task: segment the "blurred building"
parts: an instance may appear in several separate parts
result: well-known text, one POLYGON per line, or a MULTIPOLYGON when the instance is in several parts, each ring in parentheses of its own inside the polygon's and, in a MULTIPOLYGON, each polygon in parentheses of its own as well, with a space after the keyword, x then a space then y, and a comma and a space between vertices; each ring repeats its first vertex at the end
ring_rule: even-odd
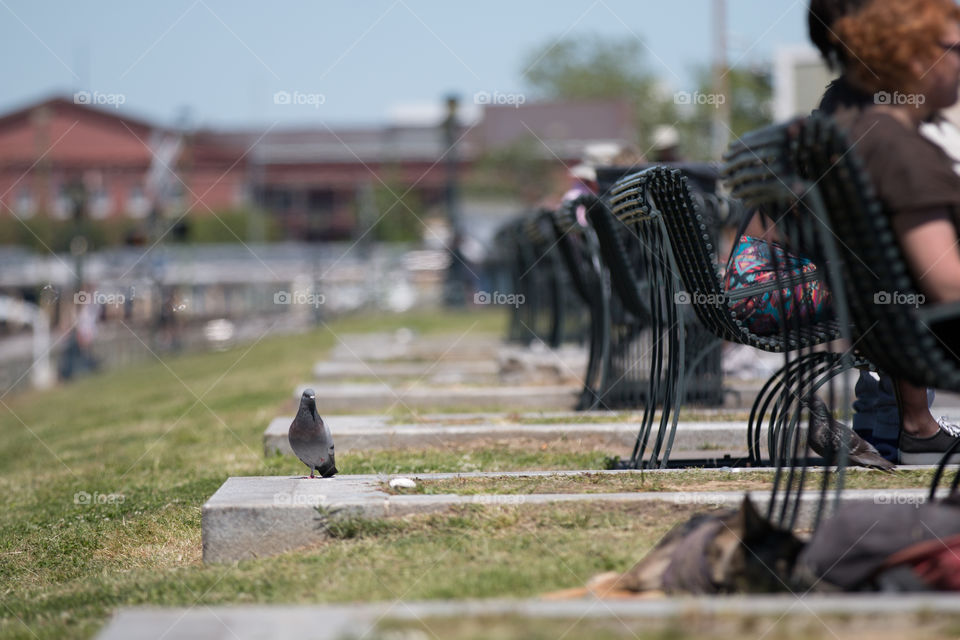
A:
POLYGON ((782 47, 776 51, 774 66, 773 81, 774 94, 773 99, 774 120, 778 122, 797 116, 807 115, 816 108, 828 84, 837 77, 837 73, 830 70, 823 61, 817 49, 806 45, 798 46, 782 47))
MULTIPOLYGON (((333 130, 325 125, 287 130, 175 130, 126 115, 122 110, 76 103, 73 97, 55 97, 0 116, 0 216, 71 218, 80 191, 83 195, 85 215, 95 219, 148 217, 159 199, 175 216, 185 211, 197 214, 258 206, 277 218, 289 239, 346 239, 355 234, 359 209, 374 187, 402 185, 413 189, 426 208, 443 202, 446 175, 443 163, 446 150, 441 126, 376 126, 333 130)), ((482 154, 526 140, 537 154, 560 170, 577 163, 585 145, 598 142, 633 144, 637 138, 630 104, 623 101, 587 101, 577 102, 485 105, 479 123, 463 129, 456 156, 465 175, 482 154)))

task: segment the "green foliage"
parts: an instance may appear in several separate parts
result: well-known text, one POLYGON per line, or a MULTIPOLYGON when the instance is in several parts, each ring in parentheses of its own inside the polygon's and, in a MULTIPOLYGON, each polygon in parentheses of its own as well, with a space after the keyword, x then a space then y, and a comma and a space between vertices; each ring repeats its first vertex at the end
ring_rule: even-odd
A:
MULTIPOLYGON (((404 183, 396 176, 389 175, 382 183, 378 182, 373 190, 373 199, 375 218, 369 222, 375 226, 369 235, 372 239, 383 242, 416 242, 422 238, 424 231, 423 219, 425 214, 423 204, 416 189, 404 183)), ((362 234, 367 229, 360 229, 362 234)))
POLYGON ((641 43, 632 37, 613 39, 596 35, 584 37, 568 37, 536 50, 527 57, 524 65, 526 78, 532 88, 544 97, 560 99, 639 98, 638 91, 642 94, 653 91, 657 79, 643 64, 644 51, 641 43))
POLYGON ((465 193, 475 197, 514 197, 526 203, 532 203, 557 190, 557 185, 552 184, 556 162, 542 144, 531 136, 508 146, 488 151, 476 161, 464 186, 465 193))
MULTIPOLYGON (((182 221, 186 233, 184 237, 173 226, 177 219, 166 219, 159 222, 159 233, 167 232, 163 242, 212 243, 228 243, 278 240, 282 236, 275 221, 264 214, 253 210, 229 210, 212 213, 206 211, 188 214, 182 221)), ((0 216, 0 245, 18 245, 42 252, 49 250, 60 253, 69 251, 70 240, 78 234, 78 228, 72 220, 57 220, 42 213, 29 219, 19 220, 11 216, 0 216)), ((86 237, 90 251, 106 247, 123 245, 133 236, 139 237, 141 242, 152 242, 148 220, 137 220, 126 218, 111 218, 104 220, 86 220, 79 226, 79 233, 86 237)))
POLYGON ((189 215, 185 218, 187 232, 185 240, 189 243, 227 243, 269 241, 279 240, 282 236, 279 226, 274 218, 257 209, 220 211, 213 214, 207 211, 189 215))
POLYGON ((67 252, 72 238, 79 233, 87 239, 89 250, 122 244, 127 234, 136 227, 136 222, 128 220, 86 221, 78 228, 73 221, 53 219, 44 215, 38 215, 22 221, 7 215, 0 217, 0 245, 20 245, 41 252, 52 251, 60 253, 67 252))
MULTIPOLYGON (((731 68, 728 72, 727 79, 730 95, 730 128, 732 133, 727 134, 732 139, 772 123, 772 76, 769 68, 764 66, 745 68, 731 68)), ((710 149, 713 121, 717 109, 713 104, 698 104, 692 113, 685 117, 678 127, 681 131, 684 150, 689 157, 698 158, 708 158, 712 154, 710 149)), ((714 92, 711 70, 704 68, 698 72, 698 91, 702 94, 709 94, 714 92)))
POLYGON ((672 123, 678 119, 672 95, 661 89, 659 78, 646 67, 644 46, 632 34, 618 39, 594 34, 588 36, 566 37, 558 41, 552 41, 528 55, 524 64, 524 75, 532 89, 542 98, 559 100, 624 99, 632 103, 641 148, 647 148, 649 135, 653 127, 659 124, 672 123))
MULTIPOLYGON (((717 112, 714 104, 697 104, 690 111, 677 109, 673 92, 665 89, 657 75, 649 70, 645 62, 647 49, 632 35, 617 39, 594 35, 562 38, 536 50, 527 57, 524 64, 526 81, 539 97, 547 99, 627 99, 633 105, 640 149, 648 149, 651 142, 650 135, 656 125, 673 125, 680 131, 682 156, 693 161, 711 158, 712 121, 717 112)), ((731 68, 728 73, 729 85, 730 127, 736 136, 771 123, 772 86, 770 70, 766 67, 731 68)), ((710 69, 704 68, 698 74, 698 93, 711 95, 714 91, 710 69)))

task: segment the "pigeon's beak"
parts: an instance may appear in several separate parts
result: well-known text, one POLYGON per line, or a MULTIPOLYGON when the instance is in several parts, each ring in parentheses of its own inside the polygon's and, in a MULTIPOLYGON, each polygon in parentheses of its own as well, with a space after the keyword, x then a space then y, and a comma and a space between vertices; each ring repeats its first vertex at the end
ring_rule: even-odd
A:
POLYGON ((308 398, 312 400, 315 400, 316 395, 309 395, 308 398))

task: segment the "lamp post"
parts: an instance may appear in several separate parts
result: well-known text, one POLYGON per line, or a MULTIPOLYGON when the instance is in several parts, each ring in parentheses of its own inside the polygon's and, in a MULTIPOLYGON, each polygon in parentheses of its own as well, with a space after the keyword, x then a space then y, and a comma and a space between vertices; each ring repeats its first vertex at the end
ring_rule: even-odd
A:
POLYGON ((463 306, 466 301, 465 293, 466 267, 461 245, 463 240, 460 212, 458 181, 458 166, 457 143, 459 128, 457 119, 458 97, 452 94, 446 97, 446 117, 443 123, 445 150, 445 201, 447 217, 450 230, 448 249, 451 255, 451 260, 447 272, 444 301, 447 306, 463 306))
MULTIPOLYGON (((71 254, 74 258, 74 282, 75 304, 90 302, 86 300, 81 300, 76 296, 83 290, 84 282, 84 263, 85 255, 88 249, 88 241, 85 235, 84 225, 88 200, 88 195, 85 183, 81 177, 77 177, 67 185, 67 192, 71 207, 73 225, 74 229, 72 238, 69 246, 71 254)), ((61 376, 66 379, 92 365, 92 361, 88 357, 80 343, 79 328, 79 310, 76 310, 77 317, 75 321, 60 369, 61 376)))
POLYGON ((713 5, 713 74, 714 93, 724 98, 718 103, 713 117, 712 136, 712 155, 715 160, 721 158, 728 144, 730 136, 731 114, 731 99, 729 69, 727 63, 727 43, 726 0, 714 0, 713 5))
POLYGON ((446 97, 446 117, 443 124, 446 154, 445 159, 446 176, 445 187, 445 199, 447 215, 452 234, 456 238, 461 233, 460 220, 458 178, 458 165, 457 142, 459 131, 459 126, 457 118, 458 106, 458 97, 452 93, 446 97))

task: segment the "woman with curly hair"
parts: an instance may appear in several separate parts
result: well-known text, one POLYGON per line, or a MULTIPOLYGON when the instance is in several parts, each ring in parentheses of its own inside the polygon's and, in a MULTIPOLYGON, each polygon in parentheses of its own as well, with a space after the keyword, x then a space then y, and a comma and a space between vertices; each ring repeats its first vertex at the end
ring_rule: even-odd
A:
MULTIPOLYGON (((833 316, 832 301, 829 292, 815 276, 815 265, 804 257, 791 254, 761 216, 753 215, 743 229, 728 263, 725 279, 726 288, 731 291, 776 278, 795 281, 806 275, 802 284, 739 300, 733 311, 756 333, 776 333, 783 322, 791 323, 796 316, 803 322, 819 321, 833 316), (779 317, 780 308, 787 314, 786 318, 779 317)), ((857 384, 854 423, 854 429, 890 460, 908 463, 927 462, 938 457, 960 432, 944 418, 935 419, 930 412, 927 391, 902 382, 896 383, 883 374, 878 379, 863 371, 857 384), (903 411, 899 414, 893 387, 899 392, 903 411)), ((810 0, 808 16, 809 35, 830 67, 844 71, 843 75, 828 86, 819 106, 820 111, 833 115, 848 126, 867 110, 875 106, 877 90, 865 85, 850 71, 853 65, 863 63, 863 58, 838 36, 837 25, 847 17, 857 21, 868 7, 873 11, 882 10, 893 3, 883 0, 810 0)), ((897 16, 912 15, 923 3, 907 2, 897 16)), ((939 3, 941 10, 952 3, 939 3)), ((928 116, 943 107, 937 106, 928 116)), ((936 104, 946 102, 942 97, 936 104)), ((909 151, 902 159, 911 157, 909 151)), ((915 18, 901 20, 908 23, 915 18)))
MULTIPOLYGON (((887 214, 910 269, 922 292, 932 302, 960 301, 960 180, 944 150, 920 134, 920 127, 940 111, 956 102, 960 83, 960 8, 951 0, 871 0, 856 11, 836 20, 829 35, 836 49, 845 51, 842 63, 845 84, 857 95, 871 99, 840 103, 833 111, 834 118, 847 133, 854 151, 861 158, 887 214)), ((899 442, 901 463, 934 463, 957 438, 934 420, 927 410, 926 391, 900 381, 897 385, 905 408, 899 442)))

